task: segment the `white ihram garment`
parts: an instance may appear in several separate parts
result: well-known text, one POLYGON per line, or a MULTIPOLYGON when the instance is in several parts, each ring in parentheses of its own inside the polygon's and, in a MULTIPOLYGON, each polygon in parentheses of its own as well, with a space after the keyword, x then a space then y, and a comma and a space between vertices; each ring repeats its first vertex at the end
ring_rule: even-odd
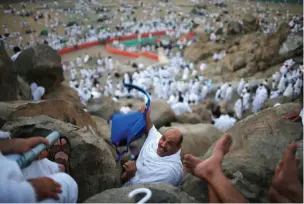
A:
POLYGON ((61 185, 62 193, 59 194, 59 200, 47 199, 40 202, 45 203, 76 203, 78 195, 78 187, 74 179, 67 174, 60 172, 57 164, 46 159, 35 161, 29 166, 22 170, 20 168, 16 162, 8 159, 0 153, 0 165, 6 168, 0 168, 0 202, 13 202, 32 203, 37 202, 36 198, 36 194, 34 189, 31 184, 26 180, 46 176, 52 179, 61 185))
POLYGON ((179 185, 182 179, 183 175, 183 167, 181 162, 181 158, 180 156, 181 150, 180 150, 174 154, 169 156, 161 157, 157 154, 158 143, 162 135, 158 132, 154 126, 153 126, 149 132, 148 136, 142 148, 138 158, 136 162, 136 166, 137 170, 135 176, 125 185, 132 185, 142 183, 159 183, 164 182, 169 183, 175 186, 179 185))

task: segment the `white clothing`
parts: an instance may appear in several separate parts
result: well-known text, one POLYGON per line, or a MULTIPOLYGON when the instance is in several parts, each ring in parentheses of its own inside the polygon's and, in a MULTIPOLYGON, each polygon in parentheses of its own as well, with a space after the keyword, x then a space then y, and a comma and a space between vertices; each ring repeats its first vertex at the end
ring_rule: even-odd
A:
POLYGON ((126 114, 132 111, 128 106, 124 106, 120 108, 120 112, 124 114, 126 114))
POLYGON ((279 82, 281 76, 280 72, 276 71, 278 72, 275 72, 272 76, 273 79, 277 82, 279 82))
POLYGON ((227 89, 225 96, 225 100, 228 101, 230 101, 232 99, 233 89, 230 85, 227 89))
POLYGON ((235 124, 236 120, 235 118, 231 117, 228 115, 222 115, 218 118, 214 119, 214 126, 220 130, 224 132, 231 128, 234 124, 235 124))
POLYGON ((148 136, 141 150, 138 158, 136 162, 136 166, 137 170, 135 176, 125 185, 132 185, 142 183, 159 183, 164 182, 169 183, 175 186, 179 185, 182 179, 183 175, 183 166, 181 162, 181 158, 180 156, 181 150, 180 150, 174 154, 169 156, 161 157, 157 154, 158 143, 162 135, 158 132, 154 126, 153 126, 149 132, 148 136))
POLYGON ((272 85, 272 90, 275 90, 276 88, 276 82, 277 81, 273 80, 272 85))
POLYGON ((184 70, 182 78, 182 80, 187 80, 188 78, 189 72, 189 68, 186 67, 184 70))
POLYGON ((77 57, 76 62, 78 67, 81 67, 82 65, 82 61, 81 57, 77 57))
POLYGON ((282 76, 279 83, 278 87, 278 91, 279 89, 281 92, 285 92, 284 91, 286 87, 286 78, 283 76, 282 76))
POLYGON ((216 36, 215 33, 211 33, 210 38, 211 41, 215 41, 216 40, 216 36))
POLYGON ((234 110, 235 114, 239 120, 240 119, 242 118, 242 110, 243 112, 242 103, 242 99, 238 99, 235 104, 234 106, 234 110))
POLYGON ((6 139, 10 138, 10 133, 9 132, 5 132, 0 130, 0 139, 6 139))
POLYGON ((295 85, 294 86, 294 91, 295 95, 299 95, 300 94, 303 83, 303 80, 299 77, 296 81, 295 85))
POLYGON ((244 110, 248 110, 250 105, 249 101, 250 99, 250 93, 246 92, 243 96, 243 108, 244 110))
POLYGON ((109 72, 110 70, 110 73, 113 69, 113 63, 111 58, 108 58, 107 63, 107 68, 109 72))
POLYGON ((237 93, 238 91, 238 95, 241 95, 242 93, 243 87, 244 89, 245 82, 243 78, 242 78, 238 86, 237 93))
POLYGON ((26 181, 22 174, 22 173, 17 163, 6 158, 0 153, 0 163, 2 167, 1 169, 0 167, 0 202, 5 202, 7 203, 12 202, 16 203, 19 202, 32 203, 36 202, 36 194, 34 189, 30 183, 26 181))
POLYGON ((89 55, 85 55, 83 62, 86 63, 87 63, 89 59, 89 55))
POLYGON ((129 84, 130 82, 129 76, 126 72, 124 75, 124 83, 129 84))
POLYGON ((188 103, 186 102, 179 102, 175 104, 171 107, 173 111, 174 111, 177 116, 182 114, 183 113, 188 112, 192 112, 192 111, 188 103))
POLYGON ((202 71, 206 69, 206 64, 204 63, 203 62, 200 66, 200 70, 202 71))
POLYGON ((35 82, 30 85, 30 86, 32 93, 38 88, 38 86, 35 82))
POLYGON ((207 85, 204 85, 202 89, 201 98, 201 100, 204 100, 206 97, 208 93, 208 89, 207 85))
POLYGON ((170 99, 166 102, 170 105, 172 105, 178 102, 178 98, 173 95, 172 95, 168 98, 170 99))
POLYGON ((99 66, 103 65, 103 60, 100 58, 97 59, 97 63, 99 66))
POLYGON ((256 95, 253 101, 253 112, 255 113, 259 111, 262 107, 264 103, 268 96, 267 89, 265 87, 261 87, 261 86, 257 89, 256 94, 256 95))
POLYGON ((226 92, 229 85, 226 83, 225 83, 220 87, 221 91, 221 98, 223 98, 223 100, 226 96, 226 92))
POLYGON ((32 92, 33 100, 36 101, 40 100, 42 96, 43 96, 45 92, 45 88, 40 86, 38 87, 32 92))
POLYGON ((288 69, 288 65, 286 65, 284 64, 280 69, 280 71, 283 75, 287 73, 288 69))
POLYGON ((275 91, 271 92, 270 100, 271 99, 272 99, 276 98, 280 96, 280 91, 275 91))
POLYGON ((17 53, 12 56, 11 55, 11 60, 14 61, 15 61, 20 54, 22 52, 17 52, 17 53))
POLYGON ((291 83, 290 83, 286 89, 285 90, 283 94, 285 97, 292 97, 293 93, 293 87, 291 83))
POLYGON ((220 102, 221 100, 220 95, 221 97, 221 89, 219 89, 221 88, 217 89, 215 96, 215 100, 216 102, 220 102))
POLYGON ((61 185, 62 193, 58 195, 60 199, 58 201, 53 199, 47 199, 40 202, 45 203, 76 203, 78 195, 78 188, 76 183, 73 178, 66 174, 60 172, 57 164, 46 159, 35 161, 29 166, 22 170, 22 172, 20 168, 16 162, 8 159, 0 153, 0 165, 6 168, 0 168, 0 202, 10 202, 33 203, 37 202, 35 190, 29 182, 27 182, 28 179, 46 176, 52 179, 61 185))

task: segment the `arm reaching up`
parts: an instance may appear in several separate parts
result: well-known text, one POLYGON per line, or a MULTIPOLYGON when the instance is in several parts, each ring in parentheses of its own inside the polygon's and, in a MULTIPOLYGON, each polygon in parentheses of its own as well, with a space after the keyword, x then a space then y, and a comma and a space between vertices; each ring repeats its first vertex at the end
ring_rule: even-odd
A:
MULTIPOLYGON (((151 109, 149 109, 146 113, 146 133, 148 134, 151 129, 153 126, 153 124, 150 117, 151 109)), ((145 105, 141 107, 140 110, 143 114, 144 112, 147 107, 145 105)))

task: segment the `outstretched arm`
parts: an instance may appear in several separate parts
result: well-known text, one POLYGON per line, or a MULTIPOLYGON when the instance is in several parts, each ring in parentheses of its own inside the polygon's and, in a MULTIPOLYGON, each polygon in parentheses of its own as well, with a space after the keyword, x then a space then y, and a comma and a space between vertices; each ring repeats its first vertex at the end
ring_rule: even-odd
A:
POLYGON ((22 153, 26 152, 30 150, 37 145, 41 143, 48 145, 48 140, 42 137, 32 137, 30 138, 25 139, 21 138, 11 139, 0 140, 0 151, 4 154, 22 153))
MULTIPOLYGON (((151 129, 153 126, 153 125, 152 121, 150 117, 151 109, 149 109, 146 113, 146 133, 148 134, 151 129)), ((143 114, 144 112, 147 107, 145 105, 141 107, 140 110, 143 114)))

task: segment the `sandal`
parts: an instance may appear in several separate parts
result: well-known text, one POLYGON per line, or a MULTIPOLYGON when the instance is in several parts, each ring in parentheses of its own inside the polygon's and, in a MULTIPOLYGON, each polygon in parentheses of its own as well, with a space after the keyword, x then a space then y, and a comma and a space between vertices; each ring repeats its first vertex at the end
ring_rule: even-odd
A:
POLYGON ((56 144, 52 145, 48 151, 49 153, 48 159, 55 162, 59 164, 62 164, 65 168, 65 173, 69 174, 70 172, 70 166, 69 159, 71 147, 70 143, 67 137, 61 135, 59 139, 60 145, 56 144), (59 158, 55 156, 62 152, 66 154, 67 155, 67 159, 59 158), (62 144, 62 139, 63 139, 67 142, 64 144, 62 144))

